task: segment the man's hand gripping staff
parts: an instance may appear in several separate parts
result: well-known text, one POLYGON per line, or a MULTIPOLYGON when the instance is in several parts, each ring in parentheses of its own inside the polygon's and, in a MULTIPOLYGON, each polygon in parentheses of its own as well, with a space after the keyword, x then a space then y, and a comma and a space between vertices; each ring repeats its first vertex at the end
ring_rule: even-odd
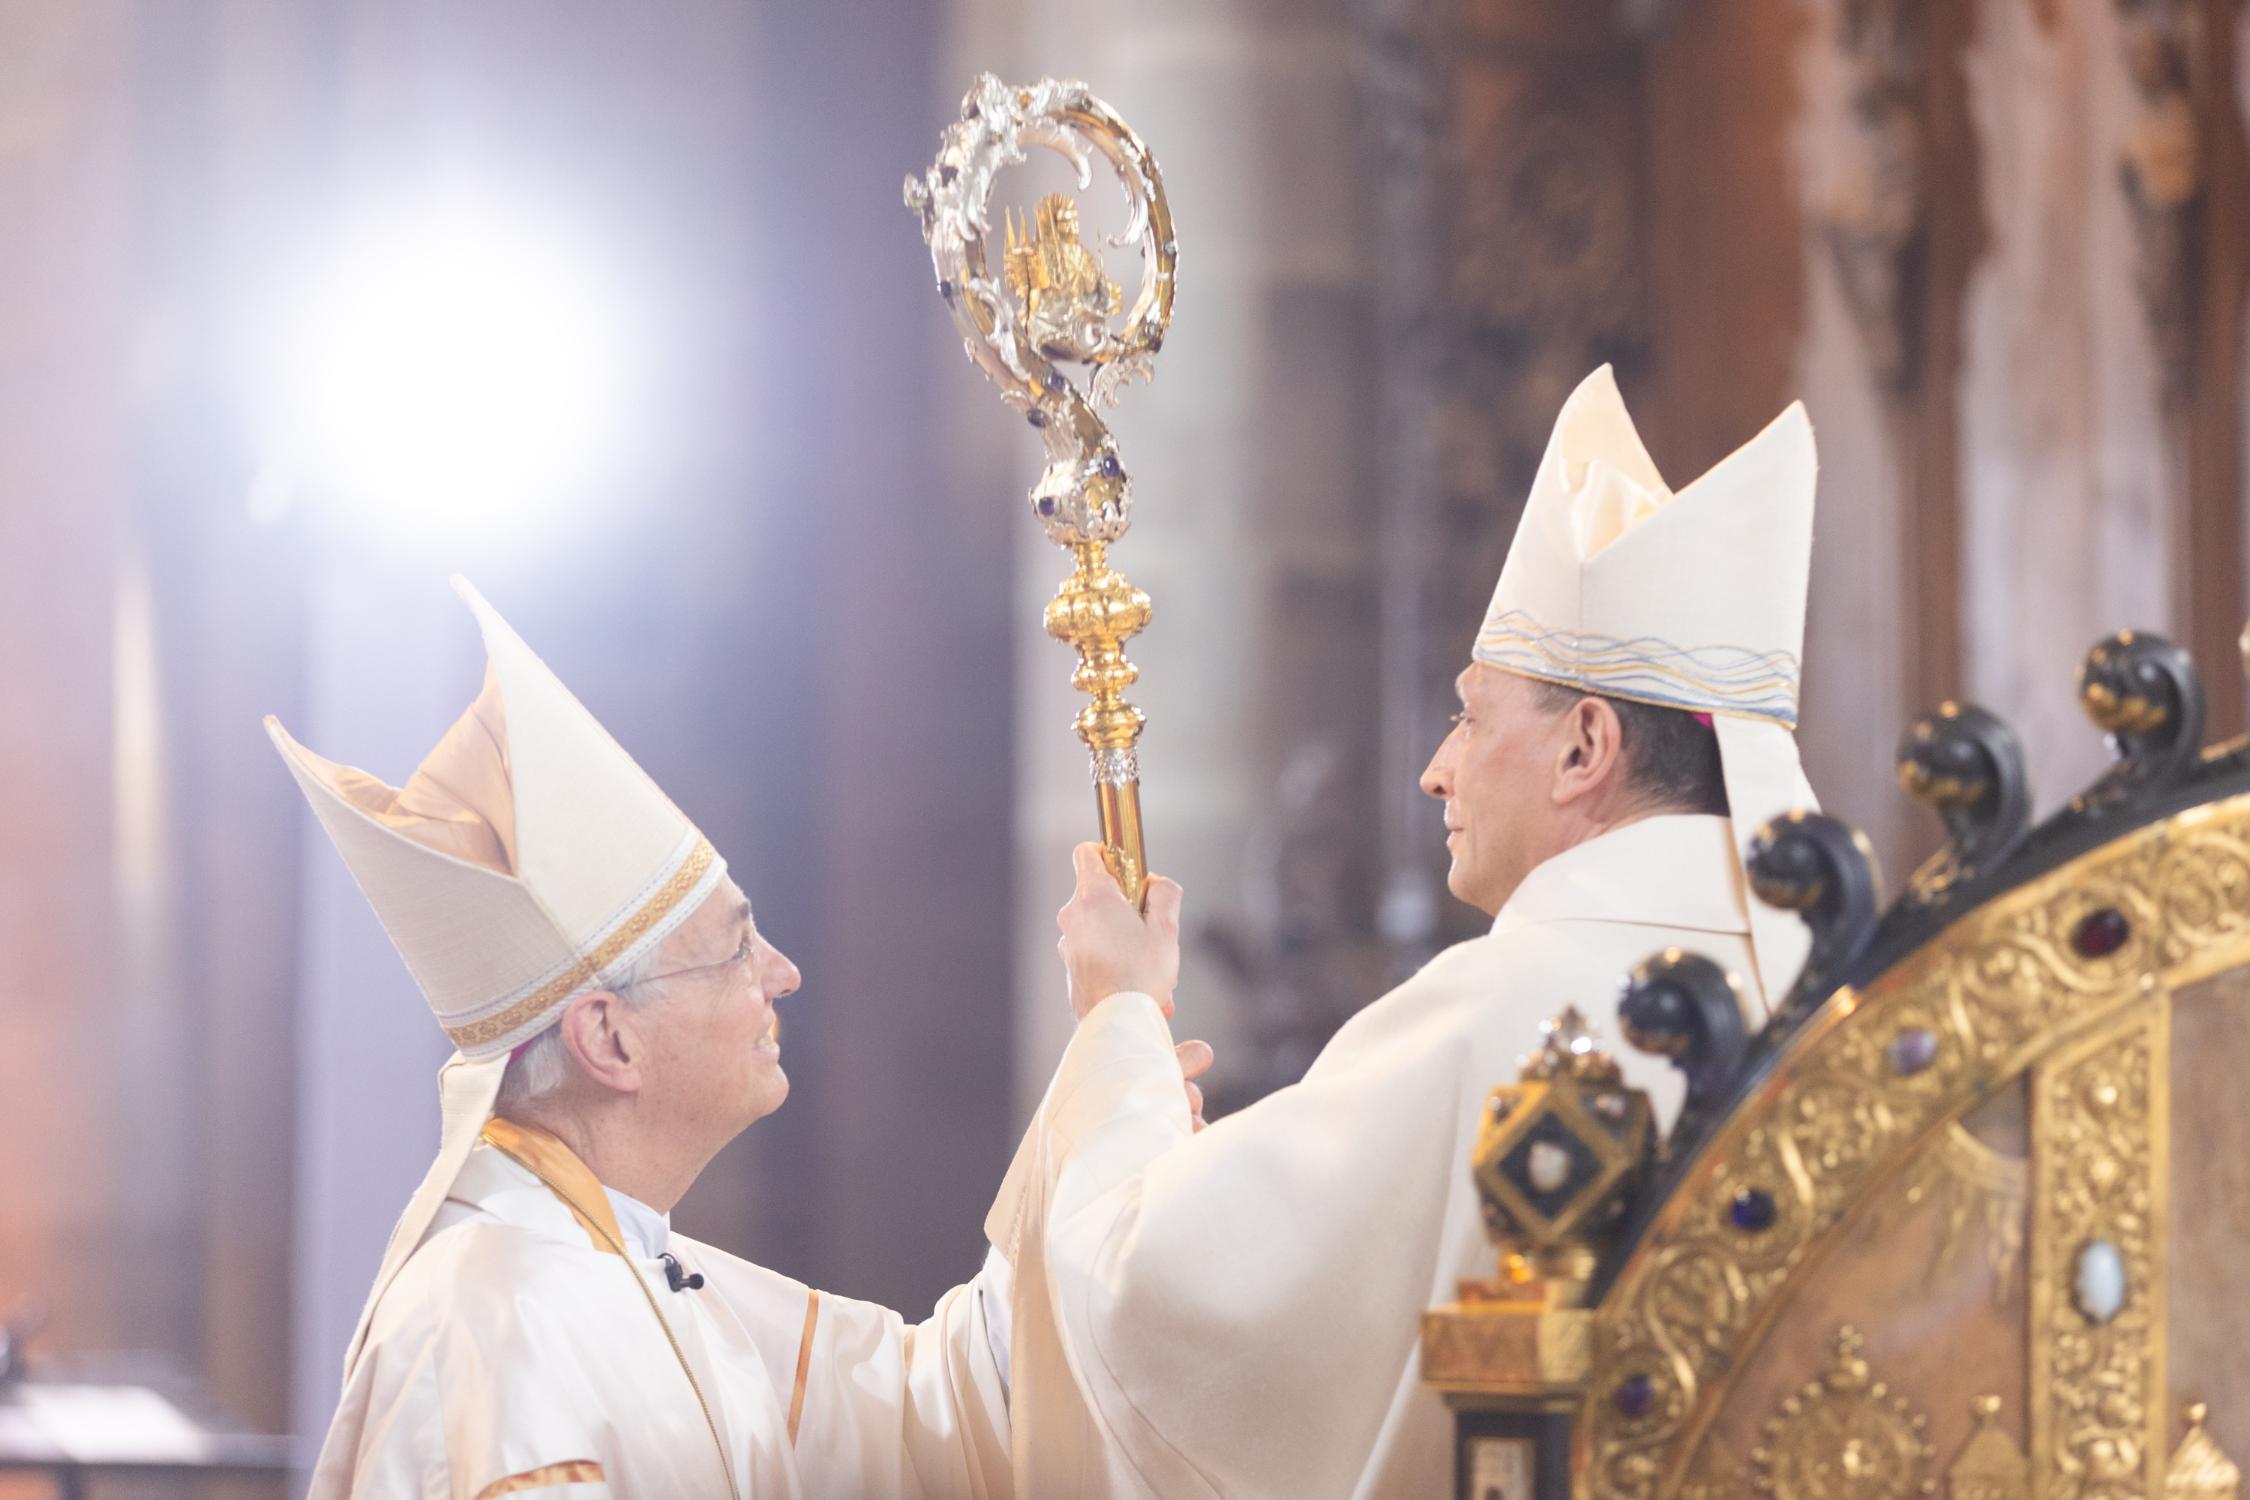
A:
MULTIPOLYGON (((1172 1017, 1180 964, 1180 923, 1183 893, 1178 883, 1158 874, 1147 877, 1144 910, 1136 910, 1105 865, 1103 844, 1088 842, 1074 849, 1076 884, 1072 898, 1058 911, 1058 949, 1065 967, 1072 1010, 1082 1021, 1093 1008, 1113 995, 1130 992, 1146 994, 1156 1001, 1167 1018, 1172 1017)), ((1204 1128, 1202 1091, 1195 1080, 1211 1067, 1215 1054, 1207 1043, 1195 1039, 1176 1045, 1194 1129, 1204 1128)))

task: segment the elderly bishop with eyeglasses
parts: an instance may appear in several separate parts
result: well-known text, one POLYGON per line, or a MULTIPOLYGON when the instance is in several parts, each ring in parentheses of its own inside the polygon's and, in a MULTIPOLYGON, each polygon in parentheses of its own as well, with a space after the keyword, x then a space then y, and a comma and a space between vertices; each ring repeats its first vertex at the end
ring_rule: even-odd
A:
POLYGON ((719 1148, 786 1095, 773 1004, 798 986, 798 970, 757 931, 748 902, 717 852, 479 595, 456 583, 481 625, 490 663, 481 693, 402 788, 310 753, 269 718, 274 741, 458 1050, 441 1072, 441 1151, 395 1229, 346 1358, 344 1391, 311 1483, 312 1496, 500 1497, 1003 1496, 1011 1493, 1006 1264, 995 1258, 916 1326, 886 1308, 828 1295, 668 1230, 668 1211, 719 1148))

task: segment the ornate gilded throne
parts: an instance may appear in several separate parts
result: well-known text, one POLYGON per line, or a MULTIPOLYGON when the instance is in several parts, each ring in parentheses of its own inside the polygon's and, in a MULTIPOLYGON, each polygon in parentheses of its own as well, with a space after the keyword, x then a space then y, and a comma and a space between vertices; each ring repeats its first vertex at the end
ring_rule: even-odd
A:
POLYGON ((2235 1455, 2250 1453, 2250 814, 2250 744, 2202 748, 2203 693, 2187 654, 2159 638, 2123 633, 2094 648, 2081 675, 2081 700, 2117 751, 2112 769, 2051 819, 2032 827, 2022 756, 2007 726, 1976 708, 1950 705, 1912 724, 1899 749, 1899 780, 1943 819, 1947 845, 1883 911, 1864 841, 1831 818, 1792 814, 1763 830, 1750 862, 1757 896, 1801 913, 1814 937, 1807 968, 1763 1032, 1747 1034, 1727 975, 1678 950, 1654 956, 1633 975, 1618 1008, 1624 1039, 1684 1070, 1688 1100, 1668 1139, 1652 1141, 1642 1100, 1579 1028, 1559 1022, 1521 1081, 1494 1092, 1474 1168, 1500 1254, 1495 1275, 1424 1317, 1423 1375, 1457 1413, 1457 1493, 1475 1500, 1684 1500, 1764 1494, 1791 1500, 2116 1500, 2236 1495, 2235 1455))

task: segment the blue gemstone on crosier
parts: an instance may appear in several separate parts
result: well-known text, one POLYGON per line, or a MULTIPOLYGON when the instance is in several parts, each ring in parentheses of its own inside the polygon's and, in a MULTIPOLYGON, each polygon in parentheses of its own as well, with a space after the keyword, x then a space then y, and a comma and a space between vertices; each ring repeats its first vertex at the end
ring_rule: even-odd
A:
POLYGON ((1761 1189, 1749 1188, 1737 1194, 1730 1207, 1730 1217, 1737 1228, 1750 1233, 1762 1232, 1773 1224, 1777 1215, 1777 1207, 1772 1195, 1761 1189))
POLYGON ((1647 1415, 1653 1408, 1655 1397, 1654 1383, 1647 1374, 1637 1373, 1628 1377, 1617 1386, 1613 1394, 1613 1402, 1617 1410, 1628 1419, 1636 1419, 1647 1415))

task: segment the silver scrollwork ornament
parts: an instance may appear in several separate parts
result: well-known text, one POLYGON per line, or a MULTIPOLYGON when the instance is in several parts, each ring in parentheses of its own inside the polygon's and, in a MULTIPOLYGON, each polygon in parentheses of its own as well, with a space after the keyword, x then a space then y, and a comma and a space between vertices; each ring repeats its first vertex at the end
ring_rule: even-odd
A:
POLYGON ((906 179, 905 202, 920 218, 939 284, 971 359, 1000 389, 1003 400, 1040 431, 1049 463, 1031 494, 1033 509, 1052 541, 1067 547, 1115 541, 1130 525, 1131 484, 1094 402, 1114 407, 1123 384, 1148 375, 1171 318, 1177 249, 1158 165, 1135 133, 1080 81, 1048 79, 1014 88, 985 73, 975 80, 927 175, 906 179), (1077 241, 1075 204, 1052 194, 1023 244, 1010 229, 1000 272, 992 267, 990 199, 1001 170, 1027 162, 1032 147, 1051 149, 1071 164, 1081 190, 1091 186, 1096 152, 1110 164, 1128 200, 1128 223, 1105 243, 1141 251, 1142 273, 1134 300, 1117 325, 1115 289, 1100 274, 1098 252, 1077 241), (1056 367, 1065 361, 1092 365, 1088 401, 1056 367))

